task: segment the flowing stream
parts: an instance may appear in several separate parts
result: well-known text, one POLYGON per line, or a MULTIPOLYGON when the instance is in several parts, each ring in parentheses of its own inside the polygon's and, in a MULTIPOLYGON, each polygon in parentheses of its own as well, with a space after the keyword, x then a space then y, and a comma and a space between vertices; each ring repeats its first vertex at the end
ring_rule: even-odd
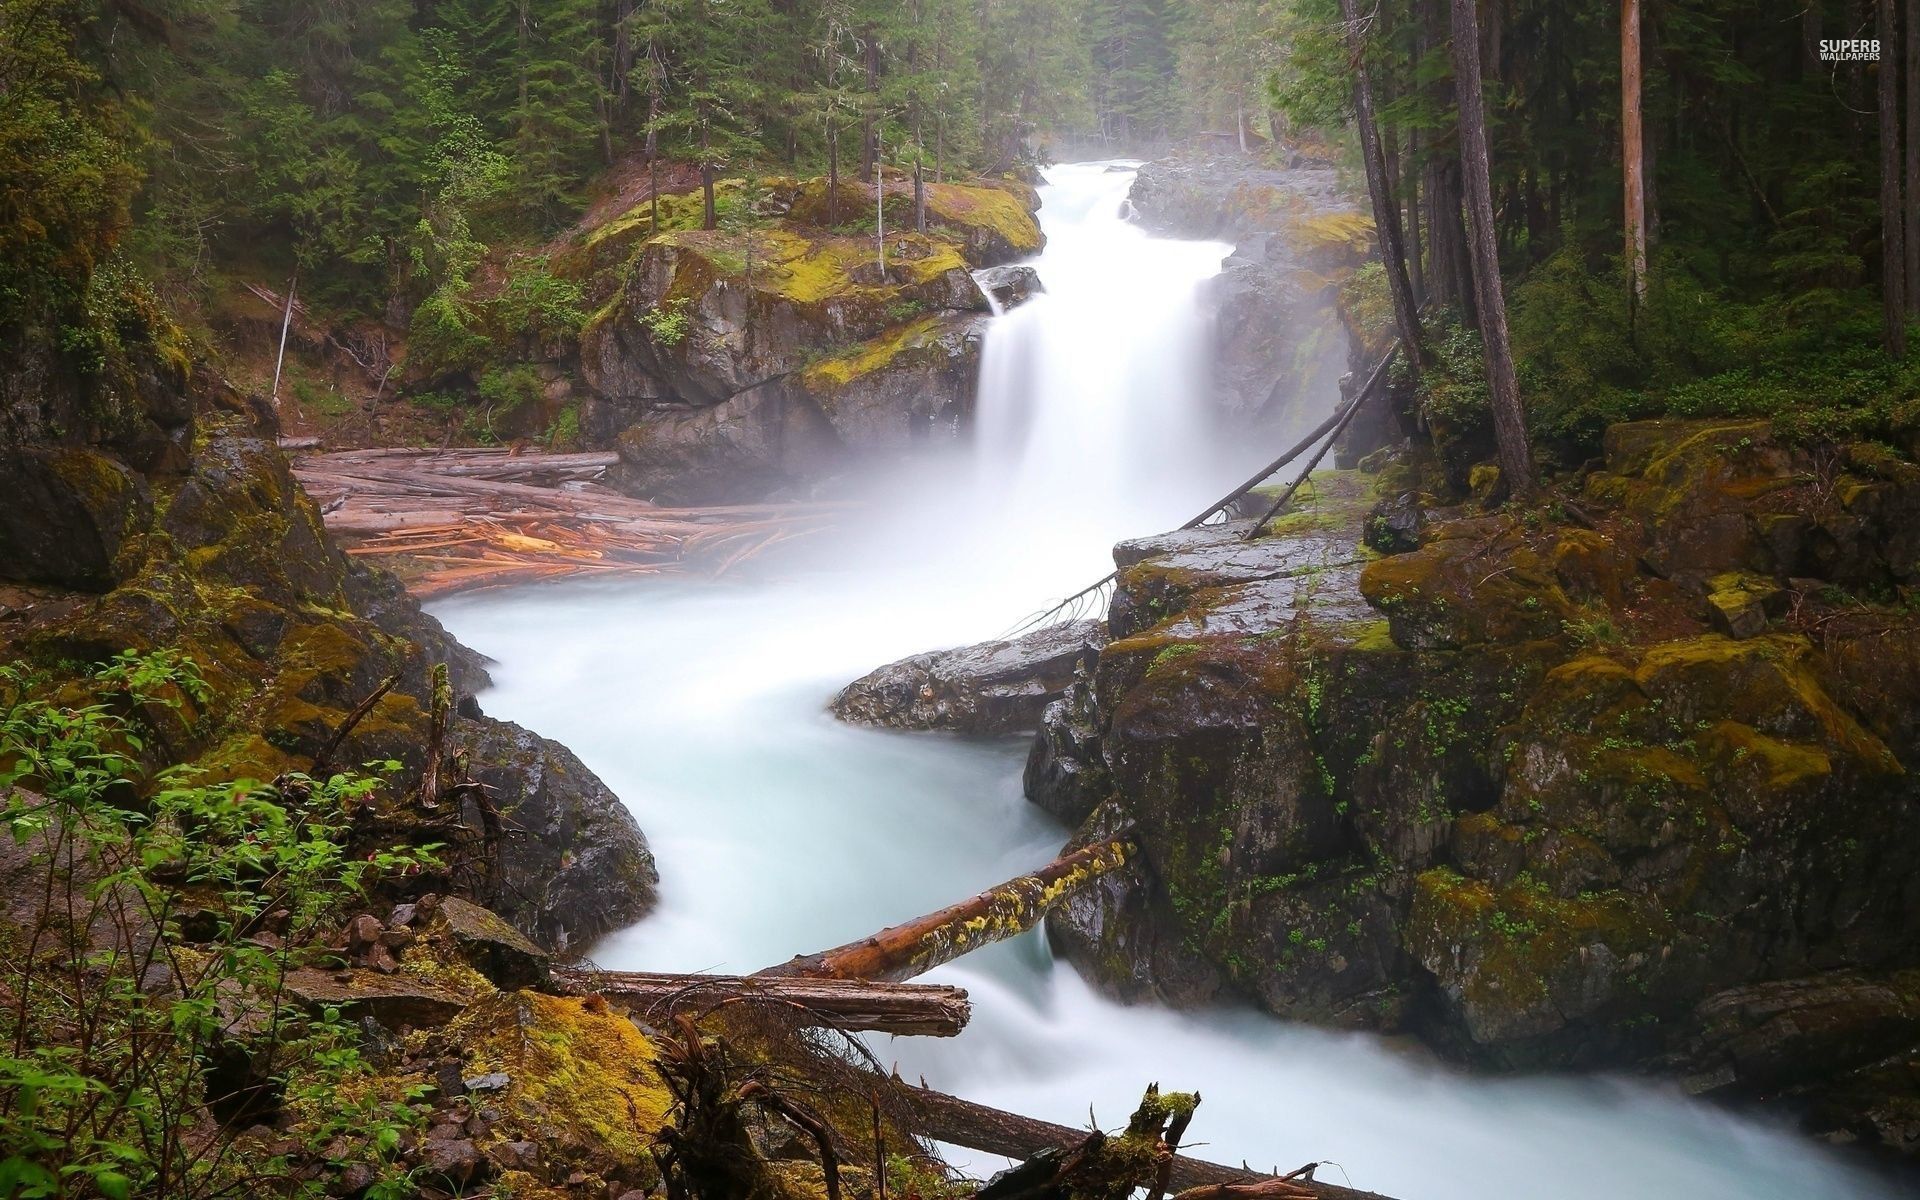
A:
MULTIPOLYGON (((434 610, 464 642, 499 660, 486 708, 568 743, 632 807, 661 862, 661 905, 653 916, 596 947, 595 959, 612 968, 748 972, 937 908, 1051 858, 1066 835, 1020 796, 1025 742, 879 732, 837 723, 824 704, 848 680, 905 654, 992 637, 1109 569, 1111 542, 1175 525, 1232 480, 1254 447, 1216 462, 1199 415, 1206 327, 1195 296, 1227 247, 1147 237, 1121 216, 1131 174, 1124 164, 1074 164, 1049 171, 1042 215, 1050 246, 1036 264, 1050 292, 996 321, 985 352, 975 462, 917 465, 859 529, 742 582, 554 585, 450 598, 434 610)), ((1310 1030, 1247 1011, 1179 1012, 1107 1002, 1031 934, 952 963, 932 976, 971 989, 974 1021, 959 1039, 876 1039, 878 1053, 946 1091, 1070 1125, 1122 1123, 1148 1081, 1205 1095, 1191 1134, 1203 1157, 1288 1169, 1312 1158, 1335 1161, 1320 1177, 1413 1200, 1548 1196, 1561 1200, 1895 1197, 1898 1188, 1786 1131, 1686 1100, 1667 1085, 1603 1078, 1471 1078, 1389 1039, 1310 1030)))

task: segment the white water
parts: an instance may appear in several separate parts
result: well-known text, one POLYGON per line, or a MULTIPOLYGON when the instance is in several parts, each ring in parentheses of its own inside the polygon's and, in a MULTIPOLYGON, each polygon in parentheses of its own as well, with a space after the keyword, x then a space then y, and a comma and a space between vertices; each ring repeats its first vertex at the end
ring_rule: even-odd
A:
MULTIPOLYGON (((973 480, 926 476, 855 544, 837 545, 776 578, 749 585, 576 584, 458 597, 435 607, 457 636, 500 661, 486 708, 567 742, 632 806, 662 865, 659 912, 596 950, 610 968, 749 971, 925 912, 1050 858, 1065 836, 1019 796, 1023 743, 873 732, 836 723, 823 704, 847 680, 905 653, 998 635, 1024 614, 1106 571, 1111 540, 1177 523, 1218 490, 1193 420, 1201 333, 1190 299, 1222 248, 1149 239, 1114 218, 1128 177, 1087 166, 1056 169, 1045 195, 1050 248, 1039 264, 1051 292, 995 330, 980 426, 993 457, 973 480)), ((1689 1102, 1663 1087, 1603 1079, 1471 1079, 1379 1038, 1326 1034, 1246 1012, 1183 1014, 1105 1002, 1031 936, 975 954, 935 975, 971 989, 976 1016, 955 1040, 903 1039, 879 1046, 908 1075, 972 1098, 1068 1124, 1120 1124, 1149 1080, 1205 1095, 1193 1131, 1206 1157, 1290 1168, 1312 1158, 1340 1162, 1354 1185, 1417 1200, 1512 1197, 1617 1200, 1627 1195, 1722 1200, 1896 1196, 1896 1190, 1790 1134, 1689 1102)))

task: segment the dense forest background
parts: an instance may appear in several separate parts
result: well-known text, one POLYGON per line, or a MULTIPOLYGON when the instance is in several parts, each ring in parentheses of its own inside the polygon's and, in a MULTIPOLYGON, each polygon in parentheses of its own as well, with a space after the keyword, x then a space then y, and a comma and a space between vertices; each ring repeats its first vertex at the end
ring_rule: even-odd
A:
MULTIPOLYGON (((937 177, 1022 170, 1048 150, 1150 153, 1195 142, 1285 160, 1302 149, 1356 170, 1354 65, 1368 66, 1410 284, 1435 328, 1429 405, 1468 418, 1485 406, 1476 361, 1447 0, 1388 0, 1345 21, 1337 0, 5 0, 0 3, 0 328, 45 330, 81 366, 103 360, 136 309, 191 314, 244 279, 298 283, 301 298, 339 319, 373 321, 409 340, 417 360, 456 363, 482 341, 480 324, 562 334, 579 319, 576 288, 547 271, 541 249, 629 172, 722 172, 841 173, 870 180, 874 162, 937 177)), ((1478 7, 1499 252, 1511 275, 1515 348, 1541 437, 1586 444, 1605 422, 1658 405, 1676 411, 1763 410, 1816 388, 1843 407, 1894 392, 1878 297, 1920 265, 1888 270, 1888 212, 1912 212, 1915 85, 1899 82, 1912 3, 1816 0, 1793 12, 1761 0, 1646 0, 1642 36, 1650 288, 1622 284, 1620 6, 1551 0, 1483 0, 1478 7), (1877 17, 1894 33, 1880 64, 1821 62, 1819 39, 1874 36, 1877 17), (1892 105, 1893 167, 1882 165, 1892 105)), ((1920 280, 1896 300, 1910 314, 1920 280)))

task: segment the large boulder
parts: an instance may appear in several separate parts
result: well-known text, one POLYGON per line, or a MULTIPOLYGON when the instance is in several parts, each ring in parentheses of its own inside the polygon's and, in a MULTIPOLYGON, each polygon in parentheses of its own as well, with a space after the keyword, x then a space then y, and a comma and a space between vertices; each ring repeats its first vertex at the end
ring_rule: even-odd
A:
POLYGON ((983 322, 990 306, 955 243, 911 234, 889 236, 884 271, 870 239, 802 233, 784 227, 743 235, 694 231, 663 235, 638 252, 627 287, 591 324, 583 338, 583 368, 596 397, 593 420, 602 433, 618 427, 623 466, 613 477, 630 491, 677 503, 752 499, 836 473, 864 455, 897 455, 958 432, 971 408, 983 322))
POLYGON ((1151 230, 1179 237, 1216 239, 1234 244, 1220 274, 1208 283, 1202 297, 1214 312, 1212 383, 1225 412, 1267 427, 1292 421, 1309 427, 1347 369, 1349 343, 1337 306, 1337 286, 1369 258, 1373 241, 1372 221, 1340 189, 1336 173, 1327 167, 1265 168, 1241 158, 1161 160, 1141 167, 1129 196, 1135 219, 1151 230))
MULTIPOLYGON (((402 786, 425 762, 435 667, 444 667, 463 711, 452 722, 452 740, 503 816, 503 846, 489 877, 499 910, 527 933, 574 949, 644 912, 653 895, 654 864, 631 817, 598 779, 563 748, 481 714, 470 695, 488 681, 477 656, 460 645, 390 577, 353 562, 330 542, 318 510, 293 478, 258 408, 214 380, 201 376, 187 405, 197 407, 184 459, 142 471, 108 441, 81 447, 32 445, 0 451, 0 462, 28 465, 37 481, 0 515, 0 531, 61 520, 67 498, 104 496, 85 526, 69 525, 60 581, 96 589, 39 607, 31 620, 0 623, 0 658, 33 660, 56 672, 105 661, 123 650, 176 652, 192 658, 205 680, 206 694, 150 714, 156 729, 143 750, 153 766, 187 763, 215 779, 266 779, 311 768, 364 699, 394 681, 330 756, 331 766, 395 761, 402 786)), ((465 831, 449 830, 445 814, 408 803, 401 785, 361 808, 355 848, 364 853, 398 844, 481 840, 482 814, 470 811, 465 831)), ((33 578, 61 557, 61 547, 0 556, 0 577, 33 578)))
POLYGON ((662 409, 618 435, 621 462, 612 478, 633 492, 681 503, 719 503, 799 489, 865 461, 880 460, 959 441, 970 427, 974 389, 986 316, 964 311, 935 315, 886 331, 851 350, 815 361, 802 370, 768 380, 711 406, 662 409))
POLYGON ((1121 544, 1110 630, 1089 695, 1070 694, 1050 707, 1027 774, 1033 800, 1082 822, 1079 837, 1129 824, 1141 849, 1130 870, 1068 905, 1050 923, 1056 944, 1116 991, 1189 1003, 1234 991, 1292 1019, 1410 1031, 1471 1062, 1500 1067, 1660 1066, 1756 1096, 1787 1090, 1818 1108, 1823 1127, 1920 1147, 1913 1095, 1873 1057, 1915 1042, 1903 980, 1920 966, 1909 932, 1919 917, 1920 615, 1848 596, 1845 579, 1891 584, 1908 568, 1900 520, 1920 474, 1882 448, 1840 448, 1824 477, 1761 426, 1665 423, 1615 430, 1606 470, 1589 475, 1578 525, 1522 514, 1429 508, 1384 558, 1360 544, 1380 502, 1410 495, 1404 470, 1316 475, 1313 500, 1249 543, 1232 523, 1121 544), (1735 589, 1755 603, 1736 631, 1714 607, 1735 589), (1868 984, 1800 983, 1839 970, 1868 984))
POLYGON ((143 479, 125 465, 95 450, 77 447, 0 448, 0 493, 8 498, 0 507, 0 570, 10 579, 105 591, 117 580, 124 542, 144 527, 151 514, 151 500, 143 479))
POLYGON ((916 655, 878 669, 849 685, 833 699, 831 707, 841 719, 885 727, 985 734, 1024 732, 1038 728, 1042 711, 1089 671, 1105 641, 1104 622, 1086 619, 1048 626, 1017 638, 916 655))

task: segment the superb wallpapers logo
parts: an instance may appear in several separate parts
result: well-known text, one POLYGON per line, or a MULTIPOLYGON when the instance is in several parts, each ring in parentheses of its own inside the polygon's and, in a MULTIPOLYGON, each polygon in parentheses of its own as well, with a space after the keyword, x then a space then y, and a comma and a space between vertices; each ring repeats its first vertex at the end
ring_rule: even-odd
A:
POLYGON ((1819 44, 1819 58, 1826 62, 1878 62, 1880 58, 1880 43, 1878 39, 1822 39, 1819 44))

